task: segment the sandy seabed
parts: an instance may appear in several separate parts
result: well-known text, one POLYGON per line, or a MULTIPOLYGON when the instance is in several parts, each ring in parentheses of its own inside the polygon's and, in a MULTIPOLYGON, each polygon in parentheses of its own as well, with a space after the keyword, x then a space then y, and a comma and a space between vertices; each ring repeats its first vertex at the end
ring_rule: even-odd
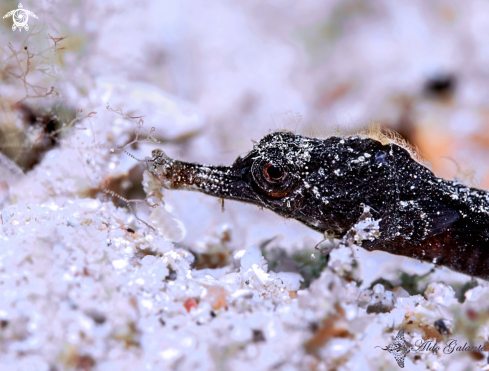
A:
MULTIPOLYGON (((440 160, 446 150, 472 164, 480 186, 487 186, 487 98, 485 81, 487 20, 480 15, 489 9, 473 0, 459 10, 455 2, 405 2, 395 8, 386 0, 377 3, 324 1, 302 6, 253 1, 233 5, 214 0, 211 6, 188 2, 165 4, 132 2, 99 4, 89 1, 83 4, 23 4, 39 13, 39 26, 29 38, 1 24, 2 71, 23 72, 27 50, 34 55, 27 82, 55 88, 48 96, 33 98, 34 89, 26 100, 23 79, 3 73, 0 88, 0 123, 3 136, 11 127, 24 132, 22 149, 32 149, 47 135, 40 124, 28 130, 23 126, 18 102, 52 112, 61 106, 78 114, 79 122, 66 122, 53 145, 42 149, 37 166, 22 172, 15 155, 0 153, 0 371, 124 370, 399 370, 392 348, 401 328, 411 349, 404 361, 407 370, 435 370, 488 369, 488 352, 467 346, 484 347, 489 340, 489 284, 430 264, 377 252, 369 253, 347 241, 339 241, 327 261, 315 248, 322 235, 250 205, 226 201, 223 213, 219 201, 201 194, 163 190, 143 171, 145 166, 119 149, 123 148, 141 160, 160 147, 173 157, 190 161, 227 164, 251 148, 251 141, 274 129, 297 129, 313 135, 318 126, 295 112, 318 112, 319 122, 333 122, 340 128, 354 122, 378 121, 399 129, 410 128, 411 135, 438 173, 453 176, 456 167, 440 160), (431 100, 419 93, 431 71, 455 71, 461 84, 458 93, 431 100), (155 229, 136 219, 123 201, 104 192, 104 187, 130 198, 126 191, 137 187, 153 209, 144 202, 131 203, 140 218, 155 229), (459 50, 475 50, 469 64, 459 50), (56 45, 47 35, 69 37, 56 45), (126 146, 139 134, 137 145, 126 146), (436 341, 439 351, 429 351, 436 341)), ((328 128, 339 136, 341 130, 328 128)))

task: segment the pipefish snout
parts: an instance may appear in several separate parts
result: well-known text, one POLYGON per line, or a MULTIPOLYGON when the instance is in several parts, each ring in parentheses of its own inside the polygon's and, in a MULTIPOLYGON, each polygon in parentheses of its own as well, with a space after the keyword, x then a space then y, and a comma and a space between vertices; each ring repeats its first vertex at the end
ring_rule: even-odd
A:
POLYGON ((320 232, 333 231, 336 236, 343 237, 359 220, 366 205, 372 216, 379 223, 378 237, 361 241, 361 246, 368 250, 379 250, 435 263, 477 277, 489 279, 489 192, 437 177, 407 149, 396 143, 384 143, 379 140, 361 136, 339 137, 334 136, 324 139, 311 138, 287 132, 276 132, 263 137, 245 157, 238 157, 232 166, 208 166, 174 160, 159 150, 154 151, 148 171, 167 188, 199 191, 219 198, 237 200, 267 208, 284 217, 295 219, 320 232))

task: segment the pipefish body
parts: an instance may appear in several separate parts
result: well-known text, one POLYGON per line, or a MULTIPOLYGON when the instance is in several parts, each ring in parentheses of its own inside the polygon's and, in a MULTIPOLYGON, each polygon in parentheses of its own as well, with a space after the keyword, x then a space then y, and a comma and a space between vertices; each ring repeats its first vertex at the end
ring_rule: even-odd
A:
POLYGON ((325 139, 311 138, 288 132, 274 132, 263 137, 246 156, 237 158, 231 166, 210 166, 183 162, 169 158, 162 150, 155 150, 148 164, 150 172, 165 188, 195 190, 216 197, 241 201, 267 208, 284 217, 298 220, 314 230, 324 233, 332 230, 337 237, 343 237, 359 220, 366 206, 380 227, 378 237, 361 241, 361 246, 368 250, 379 250, 435 263, 472 276, 489 279, 489 192, 437 177, 413 155, 412 151, 396 142, 388 142, 359 135, 344 137, 333 136, 325 139))

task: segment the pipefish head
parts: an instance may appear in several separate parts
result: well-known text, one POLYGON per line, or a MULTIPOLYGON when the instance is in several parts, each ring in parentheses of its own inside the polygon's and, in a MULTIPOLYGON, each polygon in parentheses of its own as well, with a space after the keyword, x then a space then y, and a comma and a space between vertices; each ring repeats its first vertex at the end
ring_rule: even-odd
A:
POLYGON ((362 205, 368 204, 375 208, 376 204, 385 202, 394 192, 385 181, 389 174, 392 154, 388 145, 384 145, 378 141, 355 136, 346 138, 332 137, 325 139, 310 138, 287 132, 275 132, 263 137, 245 157, 238 157, 232 166, 210 166, 183 162, 171 159, 158 149, 154 151, 149 171, 158 178, 163 186, 172 189, 196 190, 213 196, 255 204, 272 210, 282 216, 295 219, 320 232, 331 230, 340 235, 344 234, 358 219, 362 212, 362 205), (379 192, 376 186, 384 185, 384 192, 379 192))

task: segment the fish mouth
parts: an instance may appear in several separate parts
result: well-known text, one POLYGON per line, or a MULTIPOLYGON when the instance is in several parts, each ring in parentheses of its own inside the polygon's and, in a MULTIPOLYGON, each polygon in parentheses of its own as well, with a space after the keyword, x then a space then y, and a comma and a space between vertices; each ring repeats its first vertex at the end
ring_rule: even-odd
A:
POLYGON ((154 150, 151 159, 147 161, 147 166, 151 175, 157 179, 164 188, 176 190, 185 190, 198 191, 216 197, 251 203, 261 206, 266 206, 261 200, 248 182, 243 177, 240 170, 230 166, 213 166, 190 163, 172 159, 160 150, 154 150))

